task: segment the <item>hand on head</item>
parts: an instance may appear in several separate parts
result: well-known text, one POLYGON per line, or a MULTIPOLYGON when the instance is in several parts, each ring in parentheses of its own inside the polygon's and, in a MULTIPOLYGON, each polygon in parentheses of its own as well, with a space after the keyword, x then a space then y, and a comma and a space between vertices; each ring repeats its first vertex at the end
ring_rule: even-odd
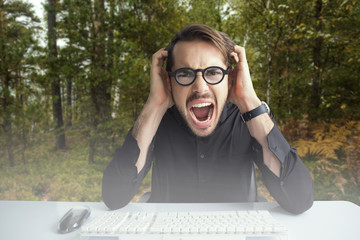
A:
POLYGON ((168 55, 168 51, 162 48, 156 52, 152 57, 152 63, 150 77, 150 89, 149 100, 159 106, 163 106, 169 108, 174 104, 172 99, 171 92, 170 82, 169 77, 163 66, 164 62, 168 55))
POLYGON ((234 52, 231 53, 231 56, 235 64, 235 68, 230 70, 230 83, 228 100, 234 103, 240 108, 241 112, 245 112, 250 110, 260 105, 261 101, 258 98, 254 89, 252 82, 248 65, 246 57, 245 48, 235 45, 234 48, 234 52))

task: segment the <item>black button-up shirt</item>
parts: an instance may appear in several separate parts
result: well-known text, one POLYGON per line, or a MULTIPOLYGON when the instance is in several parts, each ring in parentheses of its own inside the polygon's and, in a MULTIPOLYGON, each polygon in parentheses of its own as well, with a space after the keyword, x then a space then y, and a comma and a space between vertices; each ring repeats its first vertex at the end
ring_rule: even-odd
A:
POLYGON ((137 143, 130 130, 122 147, 117 150, 114 158, 110 163, 104 173, 103 182, 103 199, 107 206, 112 209, 120 208, 129 202, 136 193, 152 164, 152 181, 150 202, 241 202, 256 201, 257 192, 254 171, 254 162, 259 167, 265 184, 271 194, 283 208, 291 212, 298 213, 305 211, 313 204, 313 187, 312 180, 308 171, 298 156, 296 150, 291 148, 276 125, 274 127, 268 136, 268 144, 270 149, 277 157, 282 165, 280 178, 276 177, 263 163, 262 147, 250 134, 246 124, 241 119, 241 113, 236 106, 228 102, 225 106, 215 131, 209 137, 199 137, 193 134, 175 107, 168 109, 161 122, 149 151, 145 167, 138 175, 135 165, 140 153, 137 143))

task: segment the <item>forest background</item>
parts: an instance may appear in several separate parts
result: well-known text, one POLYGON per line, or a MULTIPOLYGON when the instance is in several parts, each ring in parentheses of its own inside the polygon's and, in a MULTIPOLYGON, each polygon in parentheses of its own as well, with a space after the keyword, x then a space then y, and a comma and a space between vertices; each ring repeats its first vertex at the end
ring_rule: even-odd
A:
MULTIPOLYGON (((147 98, 149 90, 149 75, 152 54, 169 43, 171 39, 184 25, 194 22, 207 24, 228 34, 237 44, 245 47, 254 85, 260 98, 268 102, 283 133, 293 147, 297 148, 299 155, 310 170, 314 183, 316 200, 346 200, 360 204, 360 3, 355 0, 205 0, 46 0, 42 14, 38 17, 31 2, 16 0, 0 0, 0 200, 98 201, 102 201, 101 194, 102 172, 112 157, 116 148, 120 146, 147 98)), ((133 202, 145 191, 150 191, 151 177, 149 173, 133 202)), ((259 177, 261 194, 271 200, 259 177)))

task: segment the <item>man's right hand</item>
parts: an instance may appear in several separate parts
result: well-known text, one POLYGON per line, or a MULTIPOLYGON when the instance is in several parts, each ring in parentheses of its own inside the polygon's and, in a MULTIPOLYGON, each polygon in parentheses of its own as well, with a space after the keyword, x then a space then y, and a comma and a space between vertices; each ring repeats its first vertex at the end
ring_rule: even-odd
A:
POLYGON ((163 69, 164 62, 168 55, 168 52, 163 48, 154 53, 152 57, 152 65, 150 75, 150 92, 148 102, 152 104, 157 107, 163 107, 167 109, 174 105, 171 94, 170 80, 168 75, 164 68, 163 69))
POLYGON ((139 173, 143 168, 146 162, 148 152, 150 144, 167 109, 174 105, 171 94, 170 80, 166 71, 164 70, 163 65, 168 53, 165 49, 161 49, 155 53, 152 58, 152 65, 150 75, 150 93, 146 103, 134 125, 132 132, 133 137, 137 140, 138 145, 140 149, 140 154, 136 163, 137 169, 139 173))

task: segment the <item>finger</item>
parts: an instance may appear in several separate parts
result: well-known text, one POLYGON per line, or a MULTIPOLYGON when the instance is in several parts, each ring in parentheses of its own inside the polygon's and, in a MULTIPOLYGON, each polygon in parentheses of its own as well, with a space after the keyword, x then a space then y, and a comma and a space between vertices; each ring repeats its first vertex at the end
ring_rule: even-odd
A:
POLYGON ((164 62, 168 55, 168 51, 163 48, 162 48, 159 50, 154 54, 153 53, 152 59, 153 65, 157 66, 161 66, 162 67, 164 63, 164 62))
POLYGON ((233 52, 230 54, 230 56, 234 61, 236 64, 239 62, 239 58, 237 53, 233 52))
POLYGON ((234 48, 234 52, 238 55, 239 61, 240 62, 247 62, 245 50, 246 49, 237 45, 235 45, 234 48))

